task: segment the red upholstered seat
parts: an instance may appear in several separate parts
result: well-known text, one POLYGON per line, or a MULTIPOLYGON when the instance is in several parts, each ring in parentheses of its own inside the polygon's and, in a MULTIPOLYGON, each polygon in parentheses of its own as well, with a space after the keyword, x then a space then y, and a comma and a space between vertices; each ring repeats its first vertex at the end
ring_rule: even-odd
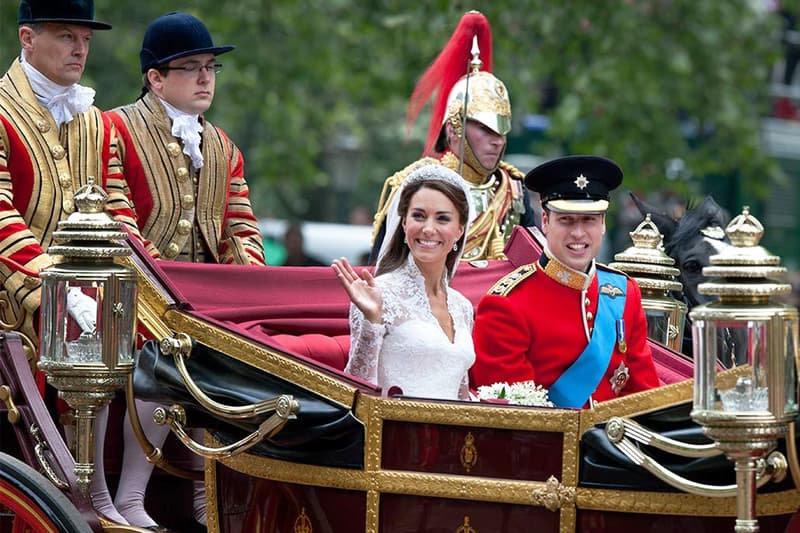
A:
POLYGON ((299 335, 279 334, 271 336, 272 340, 286 350, 324 364, 341 371, 345 368, 348 359, 350 340, 349 335, 338 335, 332 336, 310 333, 299 335))

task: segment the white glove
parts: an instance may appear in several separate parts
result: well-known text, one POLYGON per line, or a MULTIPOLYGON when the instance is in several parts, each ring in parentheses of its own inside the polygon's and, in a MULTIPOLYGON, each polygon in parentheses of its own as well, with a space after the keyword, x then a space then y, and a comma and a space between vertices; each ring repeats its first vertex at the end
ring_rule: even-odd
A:
POLYGON ((96 309, 97 305, 94 299, 82 292, 80 288, 74 287, 68 288, 67 299, 67 308, 69 313, 85 334, 91 334, 95 332, 96 326, 96 309))

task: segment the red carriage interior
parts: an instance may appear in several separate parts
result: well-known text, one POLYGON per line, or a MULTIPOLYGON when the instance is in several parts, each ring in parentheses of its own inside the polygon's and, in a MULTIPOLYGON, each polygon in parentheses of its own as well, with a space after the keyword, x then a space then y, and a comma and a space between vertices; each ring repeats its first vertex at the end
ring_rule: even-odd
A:
MULTIPOLYGON (((211 265, 164 261, 149 261, 149 266, 180 307, 191 314, 257 342, 283 351, 332 371, 367 388, 375 388, 342 372, 346 364, 349 350, 348 298, 330 267, 285 267, 269 268, 229 265, 211 265)), ((460 265, 452 285, 467 296, 476 308, 480 299, 496 281, 519 266, 535 261, 543 250, 538 237, 528 229, 517 227, 506 247, 507 261, 486 261, 460 265)), ((651 343, 660 379, 665 384, 692 378, 692 365, 688 359, 655 342, 651 343)))

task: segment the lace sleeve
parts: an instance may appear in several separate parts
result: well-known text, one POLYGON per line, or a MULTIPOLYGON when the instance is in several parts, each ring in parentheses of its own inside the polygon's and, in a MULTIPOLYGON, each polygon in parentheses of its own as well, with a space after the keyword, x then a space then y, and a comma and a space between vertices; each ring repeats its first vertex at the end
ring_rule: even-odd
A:
POLYGON ((344 371, 358 377, 377 384, 377 377, 378 359, 381 348, 386 327, 382 324, 375 324, 365 319, 363 314, 355 305, 351 304, 350 309, 350 337, 351 341, 348 362, 344 371))
POLYGON ((469 374, 465 373, 460 384, 458 392, 458 399, 460 400, 471 401, 469 387, 468 375, 469 374))

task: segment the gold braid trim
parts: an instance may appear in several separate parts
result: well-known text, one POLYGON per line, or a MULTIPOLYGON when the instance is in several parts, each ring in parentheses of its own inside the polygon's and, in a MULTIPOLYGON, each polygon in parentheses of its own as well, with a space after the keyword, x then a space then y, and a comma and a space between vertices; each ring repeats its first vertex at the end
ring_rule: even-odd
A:
POLYGON ((504 171, 500 171, 495 174, 498 180, 491 202, 485 211, 477 216, 472 222, 469 230, 463 259, 467 261, 478 259, 505 259, 503 252, 505 241, 500 228, 513 200, 513 191, 510 185, 510 178, 504 171), (476 254, 475 249, 479 250, 476 254))
POLYGON ((382 225, 386 218, 389 207, 400 186, 409 175, 416 170, 424 166, 432 164, 441 164, 440 160, 430 157, 425 157, 414 162, 386 179, 384 183, 378 203, 378 207, 374 217, 372 235, 371 240, 373 245, 382 225))
POLYGON ((524 280, 533 275, 537 269, 537 263, 528 263, 530 264, 523 265, 506 275, 496 282, 490 289, 487 294, 507 296, 510 292, 524 280))
POLYGON ((512 179, 522 180, 526 176, 518 168, 511 164, 505 161, 501 161, 499 166, 509 174, 512 179))

